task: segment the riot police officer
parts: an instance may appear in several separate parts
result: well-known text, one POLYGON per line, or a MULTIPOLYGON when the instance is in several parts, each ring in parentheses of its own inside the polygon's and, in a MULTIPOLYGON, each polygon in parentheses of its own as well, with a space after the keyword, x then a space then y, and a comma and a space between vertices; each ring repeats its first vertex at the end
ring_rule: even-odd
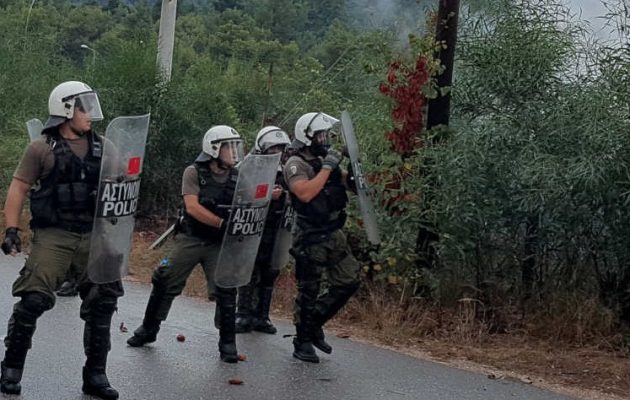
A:
POLYGON ((1 365, 0 390, 8 394, 19 394, 25 361, 38 318, 55 305, 55 293, 72 265, 79 273, 79 291, 82 301, 80 317, 85 321, 84 342, 86 361, 83 371, 83 392, 105 399, 118 399, 118 393, 110 384, 106 375, 106 363, 110 345, 110 328, 112 315, 117 305, 117 298, 124 294, 121 281, 105 284, 96 284, 88 279, 86 269, 89 256, 91 232, 94 218, 101 160, 105 146, 112 146, 105 139, 92 131, 91 122, 103 118, 97 95, 87 84, 75 81, 69 81, 56 86, 49 96, 49 117, 44 126, 41 138, 32 142, 27 148, 13 176, 5 203, 6 231, 2 249, 5 254, 20 252, 19 219, 24 202, 30 190, 33 237, 31 253, 13 286, 13 296, 20 297, 13 310, 5 339, 6 353, 1 365))
POLYGON ((339 121, 329 115, 319 112, 311 112, 300 117, 295 124, 295 136, 292 146, 299 150, 285 164, 284 174, 297 216, 292 252, 296 262, 296 275, 298 291, 295 303, 294 321, 296 328, 293 356, 301 360, 316 363, 320 361, 313 347, 330 354, 333 348, 325 341, 323 325, 343 307, 359 286, 359 265, 352 255, 342 229, 346 219, 345 209, 347 202, 348 174, 338 167, 343 157, 341 153, 330 147, 331 130, 339 121), (328 280, 327 290, 320 293, 321 282, 324 271, 328 280))
POLYGON ((175 247, 154 272, 152 279, 153 287, 148 302, 142 324, 126 342, 133 347, 138 347, 155 341, 162 321, 166 319, 173 301, 183 291, 187 279, 198 263, 202 265, 207 280, 209 299, 216 299, 215 325, 220 332, 219 349, 221 360, 230 363, 236 363, 238 359, 235 336, 236 289, 227 289, 216 286, 214 282, 214 270, 227 223, 228 211, 232 203, 238 172, 234 167, 242 158, 242 141, 238 132, 229 126, 221 125, 212 127, 205 133, 202 144, 202 151, 193 164, 185 169, 182 181, 182 193, 184 204, 183 220, 178 224, 175 247))
MULTIPOLYGON (((276 237, 286 210, 289 206, 287 193, 282 172, 282 165, 279 165, 274 188, 272 194, 272 198, 267 215, 262 236, 250 282, 249 284, 238 289, 238 306, 236 320, 236 333, 244 333, 253 330, 271 334, 275 334, 277 330, 270 320, 269 313, 273 292, 274 283, 279 273, 280 266, 272 262, 276 237)), ((258 154, 268 154, 283 153, 290 142, 288 135, 281 129, 275 126, 266 126, 258 132, 254 148, 254 152, 258 154)))

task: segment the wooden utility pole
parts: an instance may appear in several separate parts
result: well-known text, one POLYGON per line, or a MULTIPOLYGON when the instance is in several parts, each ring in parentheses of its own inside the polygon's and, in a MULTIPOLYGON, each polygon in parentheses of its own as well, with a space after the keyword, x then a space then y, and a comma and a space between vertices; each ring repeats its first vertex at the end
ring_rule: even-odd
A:
MULTIPOLYGON (((458 15, 460 4, 460 0, 439 0, 439 4, 436 28, 436 43, 441 45, 436 55, 444 69, 437 79, 437 86, 441 88, 452 86, 453 67, 457 34, 458 15)), ((427 130, 439 125, 448 125, 450 112, 450 92, 429 101, 428 111, 427 130)))
MULTIPOLYGON (((454 58, 457 35, 457 28, 460 0, 439 0, 436 28, 436 43, 440 45, 435 55, 444 69, 437 79, 437 87, 442 88, 449 88, 452 84, 454 58)), ((437 232, 433 229, 423 225, 419 229, 416 244, 416 252, 419 257, 418 266, 422 268, 434 268, 436 261, 436 255, 434 245, 439 239, 437 232)), ((450 113, 450 91, 447 93, 429 101, 426 130, 440 125, 448 126, 450 113)))
POLYGON ((171 75, 173 52, 174 46, 175 28, 177 4, 177 0, 162 0, 161 12, 158 41, 157 62, 160 76, 162 81, 166 82, 170 81, 171 75))

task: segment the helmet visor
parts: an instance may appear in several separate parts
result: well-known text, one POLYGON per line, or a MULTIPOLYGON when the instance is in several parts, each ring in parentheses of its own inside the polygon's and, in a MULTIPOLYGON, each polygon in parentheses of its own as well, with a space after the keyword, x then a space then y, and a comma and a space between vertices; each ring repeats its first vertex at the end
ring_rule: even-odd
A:
POLYGON ((219 159, 229 166, 235 166, 239 162, 243 160, 244 156, 243 142, 240 140, 232 140, 221 142, 221 147, 219 153, 219 159))
POLYGON ((313 133, 312 141, 312 145, 315 146, 330 146, 331 144, 331 139, 333 135, 329 130, 321 130, 313 133))
POLYGON ((267 148, 264 152, 264 154, 277 154, 282 153, 284 152, 287 145, 285 144, 277 144, 267 148))
POLYGON ((95 121, 102 120, 103 116, 97 94, 93 92, 85 93, 78 95, 74 98, 75 102, 74 104, 75 110, 87 114, 87 116, 91 121, 95 121))
POLYGON ((263 131, 259 132, 256 145, 256 151, 266 154, 270 154, 273 148, 273 152, 277 153, 282 151, 286 145, 290 144, 290 140, 288 136, 284 131, 279 128, 263 128, 268 130, 262 134, 263 131), (277 146, 281 150, 275 149, 277 146))

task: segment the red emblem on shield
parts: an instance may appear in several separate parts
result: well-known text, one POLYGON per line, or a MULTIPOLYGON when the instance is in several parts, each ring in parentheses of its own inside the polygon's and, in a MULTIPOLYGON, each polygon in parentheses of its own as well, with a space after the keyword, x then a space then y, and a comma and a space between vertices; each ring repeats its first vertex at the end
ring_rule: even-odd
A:
POLYGON ((128 169, 127 173, 130 175, 134 175, 139 174, 140 170, 141 162, 141 157, 133 157, 129 159, 128 164, 128 169))
POLYGON ((255 199, 265 198, 267 195, 269 187, 269 184, 260 184, 256 186, 255 199))

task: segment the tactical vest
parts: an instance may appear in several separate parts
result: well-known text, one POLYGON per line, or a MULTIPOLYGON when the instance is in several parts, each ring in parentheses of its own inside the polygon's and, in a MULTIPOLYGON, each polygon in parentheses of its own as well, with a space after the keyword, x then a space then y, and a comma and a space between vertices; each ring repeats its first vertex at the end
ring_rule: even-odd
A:
MULTIPOLYGON (((227 222, 238 176, 238 170, 231 168, 227 181, 222 183, 215 180, 211 171, 206 163, 193 163, 197 172, 200 191, 198 196, 200 205, 207 209, 227 222)), ((221 230, 200 222, 184 211, 180 229, 187 234, 206 240, 214 242, 218 242, 222 240, 221 230)))
MULTIPOLYGON (((346 218, 345 208, 348 201, 345 186, 342 179, 341 169, 337 167, 331 173, 324 186, 317 196, 308 203, 301 202, 292 192, 291 196, 292 202, 297 214, 297 226, 304 230, 323 231, 331 231, 340 228, 344 225, 346 218)), ((305 159, 300 153, 296 155, 301 158, 311 166, 316 174, 322 169, 322 161, 318 158, 310 160, 305 159)))
POLYGON ((102 152, 102 139, 97 135, 87 132, 88 146, 88 151, 83 161, 73 153, 67 141, 57 131, 46 134, 46 141, 54 153, 54 166, 50 174, 44 179, 39 182, 39 187, 31 191, 31 200, 30 205, 32 217, 31 228, 58 227, 74 232, 85 233, 92 231, 99 180, 102 152))

